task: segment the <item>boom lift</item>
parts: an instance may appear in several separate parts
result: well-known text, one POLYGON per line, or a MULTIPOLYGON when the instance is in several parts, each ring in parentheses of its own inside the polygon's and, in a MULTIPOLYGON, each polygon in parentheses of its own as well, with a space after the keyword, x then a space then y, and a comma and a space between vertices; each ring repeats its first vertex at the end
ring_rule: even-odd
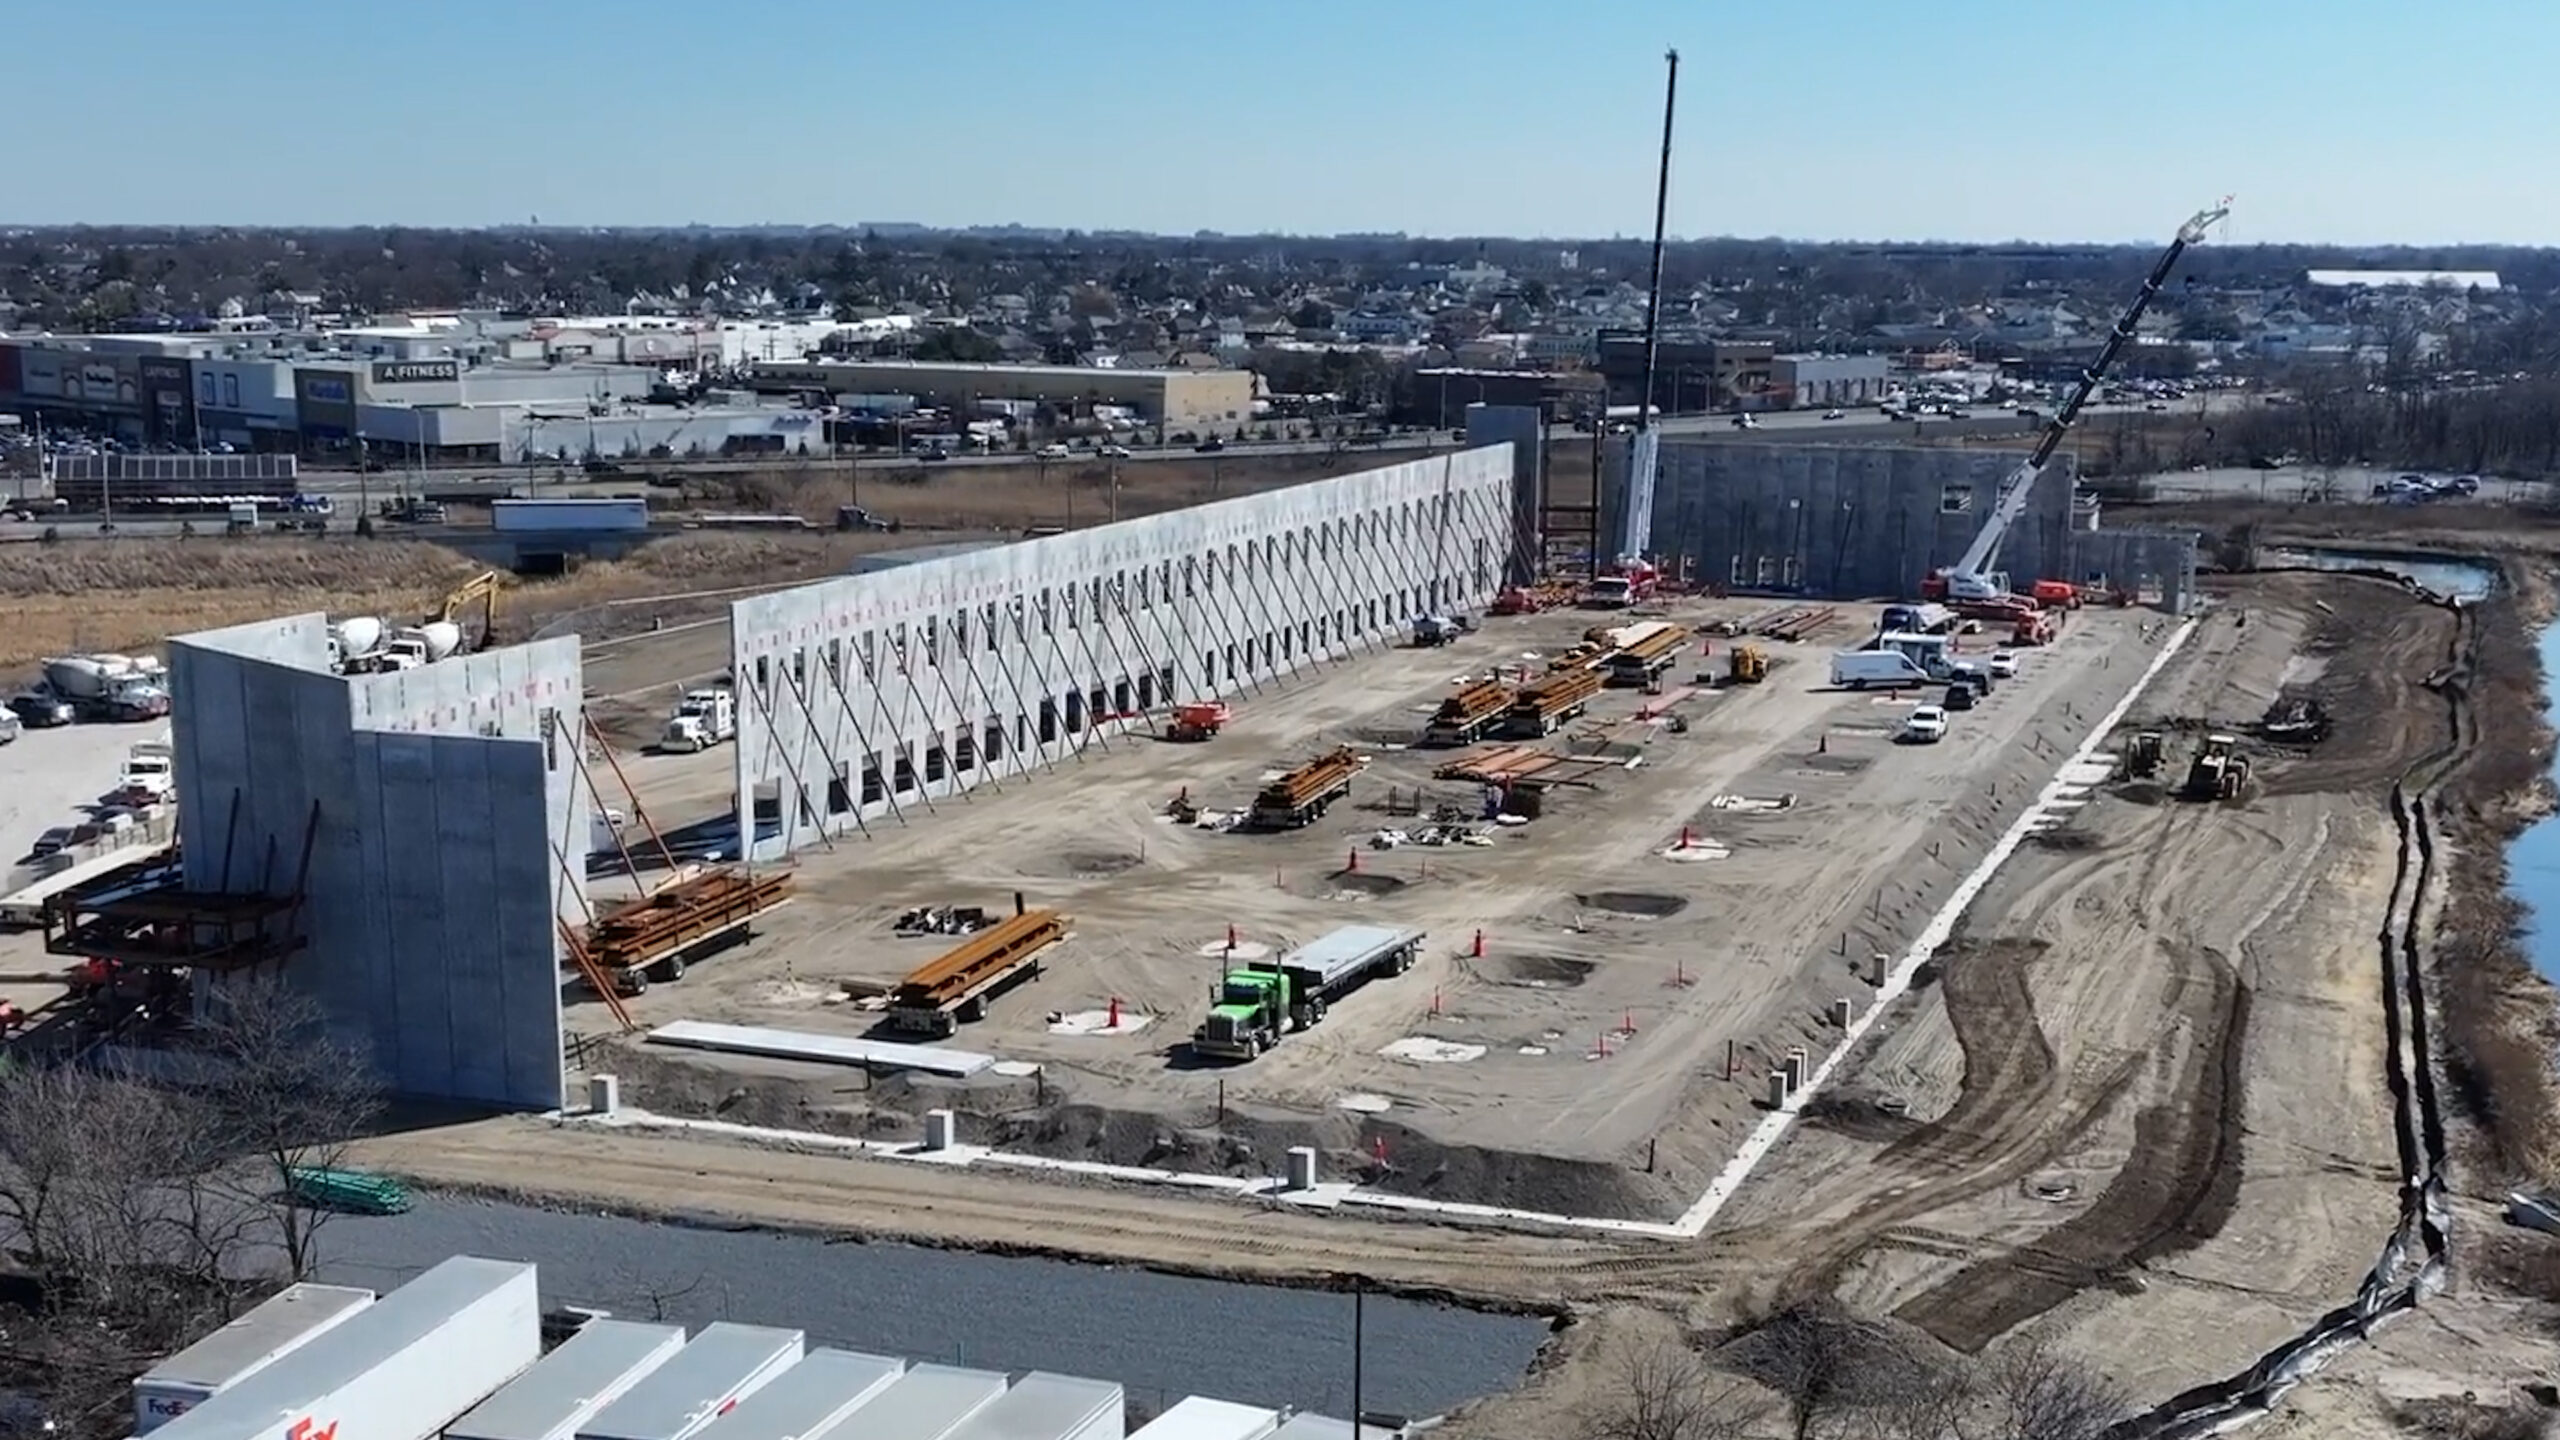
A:
POLYGON ((2186 248, 2198 242, 2228 213, 2228 196, 2222 203, 2198 213, 2179 229, 2070 396, 2050 420, 2032 453, 2004 479, 1991 517, 1957 561, 1922 580, 1922 599, 1943 601, 1978 618, 2009 619, 2038 607, 2032 597, 2013 594, 2007 574, 1990 569, 2008 532, 2024 510, 2038 476, 2124 346, 2186 248))

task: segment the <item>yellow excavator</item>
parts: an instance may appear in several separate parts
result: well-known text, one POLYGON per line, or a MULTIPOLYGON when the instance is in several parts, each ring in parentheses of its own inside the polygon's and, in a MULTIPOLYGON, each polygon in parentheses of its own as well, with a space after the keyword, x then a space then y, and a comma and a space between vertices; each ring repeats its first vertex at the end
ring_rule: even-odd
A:
POLYGON ((483 608, 483 618, 477 640, 463 648, 475 652, 489 648, 495 643, 497 598, 501 585, 500 571, 488 570, 466 580, 445 595, 425 617, 424 623, 460 626, 460 615, 476 604, 483 608))
POLYGON ((1730 684, 1755 684, 1763 682, 1767 677, 1769 665, 1767 653, 1755 645, 1737 645, 1728 648, 1727 678, 1730 684))

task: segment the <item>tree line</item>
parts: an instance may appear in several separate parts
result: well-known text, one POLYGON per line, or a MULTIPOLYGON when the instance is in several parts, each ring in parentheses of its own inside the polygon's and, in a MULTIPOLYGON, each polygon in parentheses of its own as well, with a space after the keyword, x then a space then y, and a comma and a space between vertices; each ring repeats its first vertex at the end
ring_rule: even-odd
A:
POLYGON ((192 1026, 172 1071, 147 1075, 109 1063, 13 1062, 0 1071, 0 1231, 5 1229, 12 1274, 0 1290, 0 1384, 36 1401, 59 1435, 114 1440, 130 1431, 132 1377, 279 1288, 313 1274, 330 1212, 296 1202, 288 1176, 298 1167, 333 1167, 382 1114, 383 1094, 365 1053, 328 1037, 315 1003, 268 980, 251 980, 223 986, 212 1011, 192 1026))

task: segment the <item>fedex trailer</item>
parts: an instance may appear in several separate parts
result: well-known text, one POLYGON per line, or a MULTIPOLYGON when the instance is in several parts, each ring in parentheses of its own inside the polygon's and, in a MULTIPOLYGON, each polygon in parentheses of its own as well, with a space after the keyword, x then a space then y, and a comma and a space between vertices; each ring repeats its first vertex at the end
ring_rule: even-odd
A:
POLYGON ((427 1440, 532 1364, 540 1355, 540 1306, 534 1265, 458 1256, 438 1265, 156 1430, 157 1440, 318 1440, 427 1440))
POLYGON ((304 1283, 291 1286, 152 1368, 134 1381, 135 1436, 152 1433, 234 1384, 269 1365, 358 1313, 377 1298, 372 1290, 304 1283))

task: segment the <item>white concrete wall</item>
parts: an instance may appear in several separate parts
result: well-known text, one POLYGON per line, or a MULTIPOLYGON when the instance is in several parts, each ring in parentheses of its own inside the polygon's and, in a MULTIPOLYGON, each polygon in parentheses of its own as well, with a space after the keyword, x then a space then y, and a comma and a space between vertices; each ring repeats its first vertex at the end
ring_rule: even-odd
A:
POLYGON ((1377 469, 1252 497, 746 599, 732 605, 732 643, 742 714, 735 759, 741 827, 750 824, 754 796, 768 796, 756 858, 776 858, 831 833, 854 831, 984 780, 1043 768, 1101 735, 1144 726, 1178 702, 1226 695, 1361 647, 1399 641, 1419 614, 1481 608, 1501 584, 1513 544, 1512 448, 1502 445, 1377 469))
POLYGON ((282 968, 287 981, 317 998, 348 1037, 368 1046, 390 1087, 405 1095, 518 1107, 556 1107, 562 1094, 558 916, 582 921, 590 798, 579 775, 576 743, 582 686, 574 637, 464 657, 400 675, 342 678, 325 672, 325 619, 310 615, 178 638, 170 646, 181 826, 189 890, 289 894, 300 883, 307 901, 291 928, 305 941, 282 968))

